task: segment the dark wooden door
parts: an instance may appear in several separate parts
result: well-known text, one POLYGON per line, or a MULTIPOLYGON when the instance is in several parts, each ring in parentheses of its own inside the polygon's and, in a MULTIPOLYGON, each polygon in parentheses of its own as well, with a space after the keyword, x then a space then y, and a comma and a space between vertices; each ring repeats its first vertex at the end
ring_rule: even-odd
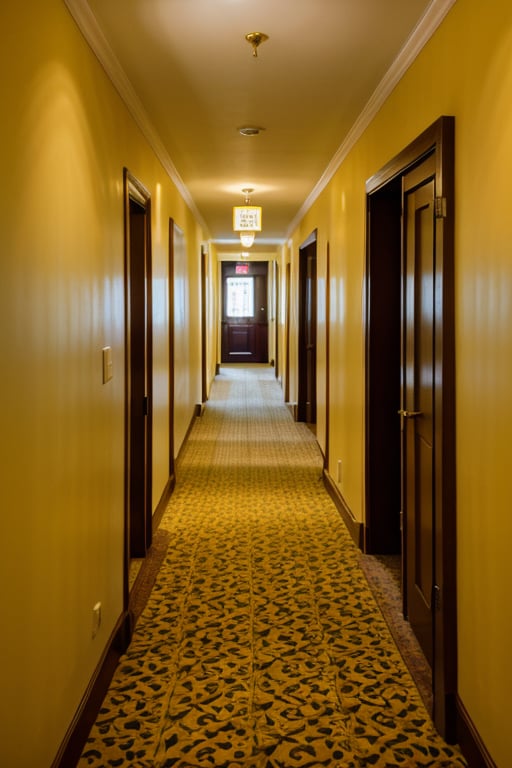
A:
POLYGON ((126 226, 126 284, 125 288, 126 312, 126 488, 129 557, 144 557, 152 541, 152 347, 150 203, 149 194, 141 184, 126 172, 125 178, 126 226))
POLYGON ((224 363, 268 363, 267 281, 268 277, 268 262, 223 262, 222 267, 223 296, 222 319, 221 360, 224 363))
POLYGON ((449 742, 456 738, 457 634, 455 470, 454 289, 454 118, 442 117, 367 181, 368 205, 366 297, 366 513, 365 550, 374 553, 393 551, 400 540, 398 507, 402 512, 402 556, 404 609, 432 665, 434 723, 449 742))
POLYGON ((298 420, 311 424, 316 424, 316 402, 317 396, 316 387, 317 299, 317 265, 316 232, 314 237, 300 248, 299 279, 299 377, 297 413, 298 420))
POLYGON ((402 434, 403 491, 402 502, 404 518, 405 545, 406 605, 407 616, 429 663, 433 666, 433 627, 434 567, 435 550, 434 545, 434 447, 433 436, 434 398, 434 299, 435 220, 434 209, 435 187, 435 156, 431 157, 403 179, 404 201, 404 265, 402 399, 401 408, 402 434))

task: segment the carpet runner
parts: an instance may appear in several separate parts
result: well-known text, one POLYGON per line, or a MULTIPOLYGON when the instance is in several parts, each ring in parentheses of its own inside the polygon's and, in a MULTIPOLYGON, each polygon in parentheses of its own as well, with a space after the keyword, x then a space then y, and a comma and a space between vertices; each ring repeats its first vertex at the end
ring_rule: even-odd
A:
POLYGON ((456 747, 447 745, 436 731, 361 568, 360 555, 322 483, 322 459, 313 433, 303 424, 292 421, 271 367, 222 366, 202 416, 197 418, 178 462, 176 488, 159 527, 169 538, 168 548, 126 654, 122 657, 78 766, 137 768, 292 768, 441 767, 467 765, 456 747))

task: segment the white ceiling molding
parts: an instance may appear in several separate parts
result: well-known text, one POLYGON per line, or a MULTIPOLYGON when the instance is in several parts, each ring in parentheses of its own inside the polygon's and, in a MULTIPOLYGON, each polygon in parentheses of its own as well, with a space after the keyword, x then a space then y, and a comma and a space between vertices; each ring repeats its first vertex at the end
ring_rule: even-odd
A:
POLYGON ((121 97, 126 106, 174 184, 202 227, 208 232, 208 229, 187 187, 181 178, 157 132, 151 123, 145 110, 117 58, 112 50, 86 0, 64 0, 66 5, 77 25, 121 97))
POLYGON ((333 157, 331 161, 312 191, 303 204, 288 228, 287 237, 290 237, 304 216, 325 188, 395 87, 439 26, 451 8, 457 0, 432 0, 431 4, 411 34, 404 46, 370 98, 363 110, 333 157))

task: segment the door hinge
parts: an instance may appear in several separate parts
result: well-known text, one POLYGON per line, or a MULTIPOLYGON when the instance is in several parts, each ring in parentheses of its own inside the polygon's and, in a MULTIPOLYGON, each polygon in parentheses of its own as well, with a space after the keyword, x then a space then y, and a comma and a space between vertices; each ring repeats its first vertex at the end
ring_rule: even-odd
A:
POLYGON ((149 414, 149 398, 147 395, 143 397, 143 415, 146 416, 149 414))
POLYGON ((437 611, 441 610, 442 604, 441 593, 441 589, 436 583, 433 587, 433 600, 434 610, 437 611))
POLYGON ((445 197, 434 197, 435 218, 446 218, 447 214, 447 202, 445 197))

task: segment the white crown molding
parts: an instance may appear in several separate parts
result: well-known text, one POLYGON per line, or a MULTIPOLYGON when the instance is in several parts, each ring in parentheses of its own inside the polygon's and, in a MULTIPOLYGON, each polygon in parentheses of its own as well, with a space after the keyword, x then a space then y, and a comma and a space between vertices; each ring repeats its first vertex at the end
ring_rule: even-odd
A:
POLYGON ((207 233, 208 229, 187 187, 181 178, 156 130, 150 121, 144 108, 102 31, 86 0, 63 0, 82 34, 101 64, 145 137, 188 206, 207 233))
POLYGON ((288 228, 287 237, 290 237, 304 216, 325 188, 395 87, 439 26, 451 8, 457 0, 432 0, 431 4, 427 9, 384 77, 379 84, 350 130, 329 164, 310 194, 304 202, 288 228))

